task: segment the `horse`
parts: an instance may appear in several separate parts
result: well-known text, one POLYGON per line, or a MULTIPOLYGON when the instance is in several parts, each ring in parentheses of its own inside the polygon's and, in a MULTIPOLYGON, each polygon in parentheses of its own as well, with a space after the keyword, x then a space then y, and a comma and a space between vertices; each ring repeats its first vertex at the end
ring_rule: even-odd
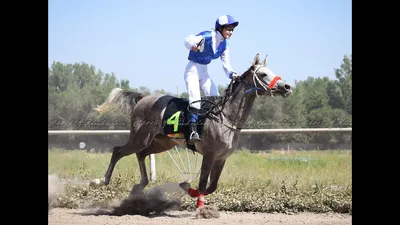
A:
POLYGON ((258 52, 254 58, 252 65, 238 78, 232 79, 222 96, 206 96, 201 99, 203 112, 201 119, 198 125, 200 131, 201 140, 193 143, 188 143, 188 123, 184 124, 186 120, 184 114, 192 109, 187 99, 164 94, 153 94, 144 96, 140 93, 116 88, 112 90, 105 102, 95 109, 101 113, 116 109, 130 114, 131 124, 129 139, 125 145, 113 147, 112 154, 107 171, 102 179, 96 179, 96 184, 103 185, 109 185, 114 167, 121 158, 135 153, 139 164, 141 178, 139 184, 134 185, 132 190, 136 189, 142 191, 149 183, 145 162, 145 158, 150 155, 164 152, 178 145, 189 148, 203 156, 200 171, 200 175, 197 189, 191 188, 189 183, 185 182, 180 183, 179 186, 192 197, 197 197, 196 208, 204 207, 204 197, 216 191, 219 179, 227 159, 237 147, 242 126, 248 118, 252 109, 256 96, 266 96, 287 98, 292 92, 291 86, 285 82, 271 70, 267 66, 267 54, 264 60, 260 61, 258 52), (172 135, 178 133, 186 135, 186 142, 172 135), (170 127, 170 132, 166 131, 166 127, 170 127))

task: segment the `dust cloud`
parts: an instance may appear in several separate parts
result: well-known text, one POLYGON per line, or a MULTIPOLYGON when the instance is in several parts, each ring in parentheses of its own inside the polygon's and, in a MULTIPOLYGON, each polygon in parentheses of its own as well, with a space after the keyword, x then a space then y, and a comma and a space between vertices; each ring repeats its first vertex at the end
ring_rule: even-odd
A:
POLYGON ((64 186, 61 181, 56 174, 50 174, 52 175, 48 175, 48 211, 50 211, 53 206, 53 205, 57 203, 57 198, 64 193, 64 186))
POLYGON ((205 219, 218 218, 220 217, 220 213, 218 209, 219 208, 214 205, 206 205, 202 207, 196 209, 196 218, 199 219, 205 219))
POLYGON ((130 215, 138 215, 147 216, 164 214, 168 211, 175 210, 179 210, 181 206, 181 199, 186 193, 179 187, 178 183, 167 183, 162 185, 153 187, 148 190, 141 190, 139 185, 135 185, 131 191, 128 197, 116 202, 112 203, 106 208, 96 209, 92 209, 84 214, 97 215, 113 215, 117 216, 130 215))

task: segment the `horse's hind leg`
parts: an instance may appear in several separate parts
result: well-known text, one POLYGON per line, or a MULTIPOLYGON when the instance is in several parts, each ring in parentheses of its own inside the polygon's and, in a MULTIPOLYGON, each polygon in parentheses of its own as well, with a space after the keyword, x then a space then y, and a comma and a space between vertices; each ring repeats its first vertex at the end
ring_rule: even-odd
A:
POLYGON ((148 155, 158 153, 169 150, 169 149, 173 148, 176 144, 176 143, 170 140, 171 139, 164 135, 157 135, 153 140, 153 142, 148 147, 137 153, 136 154, 138 161, 141 177, 140 182, 141 183, 134 186, 131 192, 140 191, 141 191, 148 185, 149 181, 146 168, 145 159, 148 155))
POLYGON ((131 193, 138 191, 141 191, 148 185, 149 181, 147 173, 145 161, 146 155, 140 154, 141 153, 136 153, 136 158, 137 156, 140 172, 141 176, 140 183, 134 186, 132 189, 131 193))
POLYGON ((141 127, 141 128, 137 130, 133 135, 131 132, 130 138, 127 144, 123 146, 117 146, 113 148, 113 151, 109 166, 104 176, 104 184, 107 185, 109 184, 112 173, 117 162, 122 158, 126 156, 130 155, 134 153, 137 153, 148 147, 152 142, 155 135, 152 131, 145 127, 141 127))
POLYGON ((108 185, 115 166, 118 161, 125 156, 131 154, 129 151, 122 151, 120 150, 127 146, 115 146, 113 149, 112 156, 107 170, 104 176, 104 181, 105 185, 108 185))

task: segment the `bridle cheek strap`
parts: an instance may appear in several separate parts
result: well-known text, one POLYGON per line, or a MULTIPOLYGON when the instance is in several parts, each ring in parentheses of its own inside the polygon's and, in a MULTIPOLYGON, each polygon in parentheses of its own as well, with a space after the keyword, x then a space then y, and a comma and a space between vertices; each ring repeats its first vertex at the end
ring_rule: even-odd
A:
POLYGON ((269 85, 269 88, 272 89, 275 85, 278 80, 281 80, 281 77, 279 76, 275 76, 274 78, 269 85))

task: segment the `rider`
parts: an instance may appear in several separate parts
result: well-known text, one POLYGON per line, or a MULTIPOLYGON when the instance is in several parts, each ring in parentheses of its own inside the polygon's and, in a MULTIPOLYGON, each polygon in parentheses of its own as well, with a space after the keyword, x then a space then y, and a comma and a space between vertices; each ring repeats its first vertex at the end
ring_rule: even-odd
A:
MULTIPOLYGON (((218 90, 208 73, 207 66, 211 61, 220 57, 224 71, 229 78, 232 79, 238 76, 231 66, 229 56, 229 49, 227 40, 230 39, 235 27, 238 26, 239 22, 229 15, 222 15, 215 21, 215 30, 201 32, 196 35, 190 35, 185 38, 185 47, 190 50, 188 58, 189 61, 186 67, 184 77, 189 97, 189 103, 192 108, 200 109, 201 105, 199 100, 201 99, 200 88, 201 88, 205 96, 219 96, 218 90), (192 104, 190 104, 194 101, 198 101, 192 104)), ((201 140, 197 132, 196 127, 198 119, 198 115, 192 111, 189 115, 189 120, 191 127, 190 141, 199 141, 201 140)))

